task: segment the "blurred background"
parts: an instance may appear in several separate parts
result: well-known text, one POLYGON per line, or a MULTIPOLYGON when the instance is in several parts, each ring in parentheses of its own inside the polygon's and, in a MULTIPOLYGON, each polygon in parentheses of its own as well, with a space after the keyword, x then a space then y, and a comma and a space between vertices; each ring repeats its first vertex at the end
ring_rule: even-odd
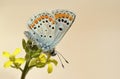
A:
MULTIPOLYGON (((76 18, 75 21, 70 29, 66 34, 59 44, 56 46, 56 50, 63 54, 66 59, 71 63, 67 65, 64 61, 65 66, 64 70, 61 66, 60 61, 57 67, 54 67, 54 70, 52 74, 48 74, 46 68, 39 69, 35 68, 30 71, 27 76, 26 79, 120 79, 120 0, 0 0, 0 79, 20 79, 20 75, 21 75, 20 71, 13 69, 10 68, 6 69, 3 68, 3 64, 7 59, 3 58, 2 56, 2 52, 6 50, 12 53, 15 49, 19 47, 23 50, 21 54, 18 56, 24 56, 25 54, 24 50, 22 49, 22 45, 21 43, 23 38, 26 38, 23 33, 26 29, 27 31, 26 23, 30 16, 34 14, 39 11, 49 11, 56 9, 67 9, 72 11, 76 14, 76 18)), ((58 61, 59 61, 57 57, 55 57, 58 61)))

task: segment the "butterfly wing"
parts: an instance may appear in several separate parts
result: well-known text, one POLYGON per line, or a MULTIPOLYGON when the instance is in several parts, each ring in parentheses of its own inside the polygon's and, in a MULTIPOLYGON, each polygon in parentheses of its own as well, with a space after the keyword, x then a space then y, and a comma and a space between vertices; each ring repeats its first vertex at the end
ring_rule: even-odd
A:
POLYGON ((73 12, 66 10, 56 10, 52 11, 52 12, 55 17, 56 24, 55 28, 56 26, 55 33, 55 37, 53 42, 51 46, 51 48, 54 48, 56 44, 60 41, 68 30, 71 26, 74 21, 75 17, 75 14, 73 12))
MULTIPOLYGON (((49 46, 53 41, 55 37, 54 38, 55 34, 55 25, 56 25, 55 21, 54 16, 47 12, 42 12, 44 13, 40 13, 35 15, 29 19, 27 24, 29 29, 30 29, 29 35, 33 37, 31 38, 35 40, 34 41, 38 44, 36 45, 41 46, 44 51, 48 51, 50 49, 49 46), (34 34, 31 34, 32 33, 34 34)), ((26 34, 28 34, 27 32, 26 34)))
POLYGON ((52 11, 52 14, 51 14, 47 12, 39 13, 34 15, 28 20, 27 25, 29 29, 29 31, 25 31, 25 34, 28 38, 29 39, 33 40, 37 45, 43 49, 43 51, 47 51, 52 50, 55 46, 63 37, 70 27, 74 21, 75 17, 75 14, 70 11, 64 10, 56 10, 52 11))

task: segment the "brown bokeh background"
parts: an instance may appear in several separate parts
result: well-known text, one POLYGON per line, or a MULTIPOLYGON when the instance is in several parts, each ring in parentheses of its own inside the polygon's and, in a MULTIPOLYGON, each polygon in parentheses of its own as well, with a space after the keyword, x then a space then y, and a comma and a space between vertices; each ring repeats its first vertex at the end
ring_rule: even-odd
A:
MULTIPOLYGON (((56 49, 60 52, 69 60, 70 64, 65 64, 65 69, 63 69, 59 63, 57 67, 54 67, 54 70, 52 74, 47 74, 46 68, 40 69, 35 68, 30 71, 26 79, 120 79, 120 0, 0 0, 0 79, 20 79, 20 75, 21 75, 20 71, 13 69, 5 69, 3 68, 3 64, 6 60, 6 59, 2 57, 2 51, 6 50, 11 52, 15 50, 14 49, 18 47, 22 48, 21 43, 22 38, 25 38, 23 32, 28 29, 26 27, 26 23, 30 16, 39 11, 44 11, 42 10, 50 11, 56 9, 67 9, 73 11, 76 15, 76 19, 71 28, 67 33, 60 43, 56 46, 56 49)), ((23 51, 20 55, 20 56, 24 56, 24 49, 23 51)), ((57 57, 54 58, 58 59, 57 57)))

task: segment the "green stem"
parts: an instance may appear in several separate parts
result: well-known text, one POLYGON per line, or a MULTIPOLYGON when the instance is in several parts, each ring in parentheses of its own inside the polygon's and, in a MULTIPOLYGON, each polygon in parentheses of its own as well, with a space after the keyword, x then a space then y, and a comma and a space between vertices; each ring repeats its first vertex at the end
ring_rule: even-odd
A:
POLYGON ((27 60, 24 68, 22 72, 21 79, 25 79, 25 78, 27 74, 30 69, 28 66, 30 61, 29 59, 28 62, 27 60))
POLYGON ((23 72, 22 68, 17 68, 22 72, 23 72))

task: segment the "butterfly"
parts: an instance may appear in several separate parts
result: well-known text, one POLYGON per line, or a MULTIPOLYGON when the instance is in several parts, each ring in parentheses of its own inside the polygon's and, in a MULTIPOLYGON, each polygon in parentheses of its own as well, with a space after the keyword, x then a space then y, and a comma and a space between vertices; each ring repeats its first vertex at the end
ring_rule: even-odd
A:
POLYGON ((56 55, 55 48, 56 44, 58 44, 68 30, 71 26, 73 23, 75 19, 75 15, 76 16, 73 12, 66 10, 53 10, 51 13, 45 12, 38 13, 34 15, 28 20, 27 25, 27 26, 29 30, 24 32, 24 33, 28 39, 32 40, 38 47, 42 49, 44 53, 49 53, 53 56, 56 55))

